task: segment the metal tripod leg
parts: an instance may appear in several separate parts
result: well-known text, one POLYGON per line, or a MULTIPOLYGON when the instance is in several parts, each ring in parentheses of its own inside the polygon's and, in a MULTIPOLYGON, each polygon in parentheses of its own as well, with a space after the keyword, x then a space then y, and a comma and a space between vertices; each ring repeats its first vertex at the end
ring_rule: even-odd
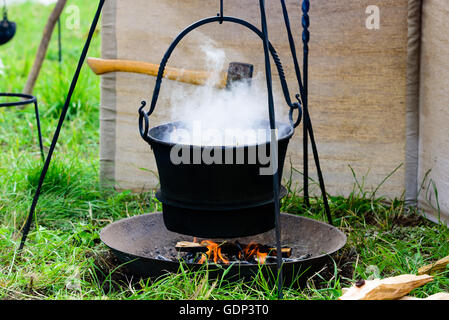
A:
POLYGON ((265 0, 260 0, 261 21, 262 27, 262 32, 264 37, 263 42, 265 61, 265 67, 267 84, 269 113, 271 134, 271 150, 270 150, 272 166, 275 166, 273 177, 274 210, 275 218, 275 233, 276 239, 277 261, 278 292, 278 298, 281 299, 283 298, 282 286, 283 282, 282 275, 282 261, 281 238, 280 213, 279 190, 279 172, 277 167, 278 161, 278 155, 277 144, 274 142, 277 140, 276 133, 276 124, 274 108, 274 103, 272 83, 269 49, 269 41, 265 8, 265 0))
POLYGON ((42 170, 38 186, 35 193, 30 210, 22 235, 19 251, 21 251, 25 244, 31 225, 42 186, 52 158, 53 153, 57 143, 61 129, 65 119, 73 93, 75 89, 81 69, 87 55, 88 50, 97 25, 99 20, 100 16, 105 0, 100 0, 95 16, 90 28, 89 34, 80 57, 76 71, 72 80, 70 88, 63 108, 59 120, 49 151, 42 170))
POLYGON ((324 181, 320 164, 319 157, 314 136, 310 115, 308 111, 308 57, 309 49, 308 45, 310 38, 309 28, 310 22, 308 13, 310 8, 310 0, 304 0, 302 4, 302 9, 303 13, 302 22, 303 32, 302 36, 304 51, 303 71, 304 81, 302 79, 294 41, 292 33, 285 0, 280 0, 282 6, 284 19, 296 75, 299 87, 303 109, 303 159, 304 170, 303 174, 304 182, 303 180, 304 185, 303 189, 304 193, 304 204, 306 208, 310 208, 309 189, 308 140, 309 136, 317 171, 325 209, 329 223, 332 225, 332 219, 328 202, 324 181))
POLYGON ((40 118, 39 113, 37 100, 34 101, 35 113, 36 121, 37 125, 38 135, 38 141, 40 149, 41 157, 43 161, 45 161, 45 157, 44 153, 42 135, 41 131, 40 118))

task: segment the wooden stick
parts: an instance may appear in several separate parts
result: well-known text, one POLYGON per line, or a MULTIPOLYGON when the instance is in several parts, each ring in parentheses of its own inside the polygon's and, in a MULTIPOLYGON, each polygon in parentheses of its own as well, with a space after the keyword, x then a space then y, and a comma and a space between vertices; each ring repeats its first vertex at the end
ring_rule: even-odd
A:
POLYGON ((181 252, 190 252, 194 253, 201 252, 207 252, 207 247, 202 245, 199 243, 183 241, 176 243, 175 249, 181 252))
POLYGON ((432 264, 427 265, 423 267, 419 268, 418 273, 419 275, 428 274, 432 274, 444 271, 448 265, 449 263, 449 256, 448 256, 444 258, 443 258, 432 264))
POLYGON ((441 292, 442 293, 438 293, 425 298, 419 298, 408 296, 406 296, 398 300, 449 300, 449 293, 441 292))
POLYGON ((39 46, 33 66, 28 76, 26 84, 22 93, 31 95, 40 72, 49 44, 54 28, 66 4, 67 0, 58 0, 52 12, 49 17, 46 25, 44 29, 43 35, 39 46))
POLYGON ((394 300, 399 299, 405 296, 414 289, 423 285, 433 280, 433 276, 425 275, 417 276, 415 275, 408 274, 395 277, 365 281, 362 285, 358 286, 356 285, 348 289, 343 290, 343 294, 338 300, 394 300))

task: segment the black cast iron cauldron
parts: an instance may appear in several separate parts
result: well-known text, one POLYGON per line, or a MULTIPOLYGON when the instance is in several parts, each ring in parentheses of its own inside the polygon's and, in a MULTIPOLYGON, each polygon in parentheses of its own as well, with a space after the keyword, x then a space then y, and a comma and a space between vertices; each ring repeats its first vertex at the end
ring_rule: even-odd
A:
MULTIPOLYGON (((141 137, 152 147, 156 158, 161 188, 157 196, 163 204, 164 223, 170 231, 206 238, 230 238, 255 235, 275 228, 275 209, 274 195, 273 174, 265 176, 259 174, 260 165, 247 163, 242 165, 212 164, 203 163, 184 165, 172 165, 169 156, 173 143, 160 138, 162 133, 174 127, 173 123, 150 129, 150 117, 156 108, 165 68, 174 50, 184 37, 194 30, 207 24, 228 22, 240 25, 252 31, 264 41, 265 35, 261 30, 244 20, 220 15, 200 20, 184 29, 174 40, 165 53, 160 65, 149 110, 145 111, 146 104, 144 100, 139 110, 139 129, 141 137)), ((282 171, 289 140, 303 117, 299 95, 295 95, 298 102, 292 102, 281 61, 274 47, 268 42, 269 50, 277 69, 286 104, 290 107, 289 116, 290 124, 276 123, 278 130, 278 176, 282 178, 282 171), (298 116, 293 116, 296 111, 298 116)), ((222 149, 236 152, 243 148, 248 150, 266 147, 269 151, 271 146, 263 143, 259 145, 236 146, 231 148, 223 146, 222 149)), ((268 128, 268 121, 263 125, 268 128)), ((190 148, 194 151, 193 144, 190 148)))
MULTIPOLYGON (((211 238, 224 237, 228 238, 258 234, 274 228, 274 217, 273 184, 272 175, 263 174, 262 169, 266 169, 271 165, 265 161, 269 157, 271 145, 268 138, 265 142, 235 146, 200 146, 177 143, 169 139, 172 132, 187 125, 182 122, 174 122, 152 128, 148 133, 148 142, 153 150, 158 170, 160 181, 160 190, 155 194, 163 204, 164 221, 167 228, 172 231, 194 236, 211 238), (183 162, 173 161, 173 155, 180 156, 183 152, 186 156, 183 162), (215 156, 215 152, 219 152, 212 163, 204 154, 215 156)), ((293 134, 294 130, 290 124, 278 123, 278 162, 277 166, 281 177, 285 158, 289 141, 293 134)), ((254 127, 254 131, 270 133, 268 121, 261 121, 254 127)), ((280 195, 285 197, 285 190, 280 195)))

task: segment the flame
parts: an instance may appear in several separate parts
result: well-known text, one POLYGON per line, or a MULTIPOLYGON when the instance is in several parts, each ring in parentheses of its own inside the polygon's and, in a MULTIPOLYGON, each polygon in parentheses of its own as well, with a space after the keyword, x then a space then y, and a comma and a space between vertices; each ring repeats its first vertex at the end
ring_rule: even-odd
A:
POLYGON ((243 255, 241 252, 239 255, 239 259, 249 260, 255 256, 257 260, 260 264, 264 264, 267 256, 268 256, 268 253, 265 253, 260 251, 261 247, 261 245, 255 242, 252 242, 246 246, 243 250, 243 255))
MULTIPOLYGON (((229 264, 229 260, 225 258, 222 252, 220 245, 210 240, 205 240, 200 242, 200 244, 207 247, 207 252, 203 254, 201 258, 198 263, 201 264, 205 263, 206 261, 213 260, 214 263, 220 263, 229 264)), ((238 253, 238 259, 247 261, 253 258, 259 262, 260 264, 264 264, 268 255, 268 252, 261 252, 262 246, 256 242, 252 242, 244 247, 241 252, 238 253)))
POLYGON ((229 260, 226 259, 223 255, 221 251, 221 247, 216 243, 212 241, 208 240, 204 240, 199 244, 206 246, 207 246, 208 250, 202 257, 198 263, 202 264, 206 261, 211 258, 213 259, 214 263, 218 263, 219 261, 225 264, 229 264, 229 260))

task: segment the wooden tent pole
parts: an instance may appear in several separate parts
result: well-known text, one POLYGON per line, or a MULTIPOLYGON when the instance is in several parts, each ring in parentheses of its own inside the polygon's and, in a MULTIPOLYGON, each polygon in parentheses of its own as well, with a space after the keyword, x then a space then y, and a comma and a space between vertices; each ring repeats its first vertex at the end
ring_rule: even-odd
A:
POLYGON ((68 0, 58 0, 52 12, 49 17, 43 33, 42 39, 39 46, 33 66, 28 76, 26 84, 22 93, 31 95, 40 72, 49 44, 53 31, 66 4, 68 0))

